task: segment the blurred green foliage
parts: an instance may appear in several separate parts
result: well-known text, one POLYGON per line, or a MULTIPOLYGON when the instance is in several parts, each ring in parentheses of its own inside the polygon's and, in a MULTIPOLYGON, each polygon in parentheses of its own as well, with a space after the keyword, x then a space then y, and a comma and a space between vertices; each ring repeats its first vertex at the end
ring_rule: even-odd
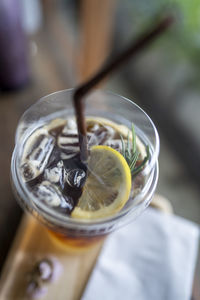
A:
POLYGON ((146 23, 160 15, 160 14, 168 12, 174 14, 176 20, 176 24, 175 35, 177 33, 187 40, 189 39, 193 45, 190 46, 195 46, 200 47, 200 0, 124 0, 121 4, 126 7, 126 11, 131 17, 134 21, 134 25, 137 30, 146 25, 146 23))
POLYGON ((191 65, 198 78, 200 77, 200 67, 199 69, 200 61, 200 0, 124 0, 122 1, 118 0, 119 8, 118 18, 120 24, 120 17, 122 20, 124 36, 122 37, 122 41, 127 43, 135 35, 144 30, 144 28, 148 27, 162 15, 167 13, 174 15, 175 22, 168 32, 167 32, 153 44, 154 50, 159 51, 166 55, 166 62, 168 61, 167 56, 170 57, 170 61, 174 61, 175 63, 180 64, 183 62, 191 65))
POLYGON ((200 28, 200 1, 198 0, 172 0, 170 1, 172 5, 175 4, 177 8, 180 12, 182 15, 182 19, 183 30, 184 34, 190 35, 194 35, 194 38, 199 40, 200 38, 199 30, 200 28))

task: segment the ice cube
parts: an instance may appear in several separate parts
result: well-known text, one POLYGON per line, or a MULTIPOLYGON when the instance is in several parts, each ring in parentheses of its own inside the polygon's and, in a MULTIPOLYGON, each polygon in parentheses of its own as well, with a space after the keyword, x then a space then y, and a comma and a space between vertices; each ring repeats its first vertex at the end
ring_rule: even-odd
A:
POLYGON ((98 145, 98 139, 96 135, 94 134, 96 133, 92 133, 90 131, 87 135, 88 139, 88 143, 89 149, 91 146, 98 145))
POLYGON ((77 188, 81 188, 83 185, 85 181, 86 176, 86 172, 84 170, 80 169, 76 168, 78 169, 73 169, 68 171, 66 177, 66 181, 70 187, 77 188))
POLYGON ((21 172, 25 181, 29 181, 33 179, 37 176, 34 171, 36 171, 32 168, 31 164, 30 164, 27 162, 22 165, 21 166, 21 172))
POLYGON ((54 136, 58 136, 62 131, 65 126, 67 121, 62 119, 57 118, 57 119, 52 120, 49 124, 44 127, 50 134, 54 136))
POLYGON ((64 152, 63 153, 62 151, 60 156, 62 160, 68 160, 74 157, 76 157, 74 156, 78 153, 69 152, 68 154, 64 152))
POLYGON ((70 118, 66 121, 66 124, 61 133, 61 136, 65 136, 70 134, 71 135, 76 135, 76 137, 78 133, 76 121, 74 119, 70 118))
POLYGON ((62 194, 58 187, 54 184, 49 182, 50 181, 43 181, 43 182, 37 185, 33 190, 34 195, 40 199, 42 201, 48 205, 52 207, 56 207, 64 209, 67 212, 71 212, 71 211, 73 208, 73 202, 72 198, 62 194))
POLYGON ((94 125, 93 123, 93 126, 89 128, 90 132, 94 132, 98 130, 100 128, 99 124, 95 123, 94 125))
POLYGON ((49 158, 48 163, 46 167, 47 168, 52 168, 52 167, 57 165, 57 164, 60 160, 60 158, 61 152, 59 148, 55 145, 49 158))
POLYGON ((61 150, 62 155, 61 156, 62 159, 68 159, 72 157, 78 153, 79 149, 79 142, 77 132, 76 130, 67 130, 69 131, 64 133, 62 132, 59 136, 57 142, 58 145, 61 150))
POLYGON ((106 131, 106 136, 105 136, 103 141, 102 142, 102 143, 106 143, 104 142, 106 141, 113 138, 115 134, 115 131, 112 127, 105 125, 103 127, 106 131))
POLYGON ((47 181, 49 181, 53 183, 60 183, 61 187, 64 188, 65 181, 66 175, 66 171, 64 167, 63 161, 61 160, 60 160, 55 167, 50 168, 46 169, 45 168, 44 177, 47 181))
POLYGON ((117 139, 116 140, 114 139, 110 139, 112 140, 107 140, 105 144, 106 145, 111 147, 115 149, 116 150, 121 152, 122 147, 122 143, 121 140, 117 139))
MULTIPOLYGON (((67 120, 67 123, 60 135, 58 137, 57 143, 59 148, 61 149, 61 159, 65 160, 69 159, 73 157, 80 151, 78 134, 77 130, 77 126, 75 121, 74 119, 71 119, 67 120)), ((90 140, 92 133, 88 132, 87 135, 88 141, 90 140)))
POLYGON ((88 143, 90 145, 88 146, 97 145, 101 145, 106 144, 106 143, 108 140, 113 138, 115 133, 114 129, 111 127, 106 125, 102 125, 100 128, 98 125, 97 130, 93 130, 88 143))
POLYGON ((63 130, 64 133, 69 131, 70 130, 76 130, 77 133, 77 126, 76 122, 74 118, 68 118, 66 122, 66 125, 63 130))
POLYGON ((38 169, 43 168, 46 164, 51 153, 53 149, 55 140, 54 139, 53 137, 49 136, 42 135, 38 138, 40 138, 40 141, 35 148, 34 147, 27 157, 28 160, 31 161, 35 161, 34 165, 35 164, 36 165, 38 169))
POLYGON ((79 143, 78 139, 78 135, 74 133, 70 133, 63 135, 62 133, 58 138, 58 146, 62 149, 68 149, 70 146, 70 149, 74 149, 73 148, 76 150, 79 144, 77 143, 79 143))
POLYGON ((39 135, 38 134, 34 134, 34 138, 30 136, 30 140, 28 139, 25 146, 21 164, 22 174, 25 181, 29 181, 29 180, 33 179, 42 173, 47 164, 55 144, 55 139, 51 136, 43 133, 39 135))
POLYGON ((35 187, 33 191, 36 196, 42 201, 51 206, 60 206, 62 201, 62 196, 61 194, 55 185, 52 184, 48 181, 43 181, 43 182, 35 187))

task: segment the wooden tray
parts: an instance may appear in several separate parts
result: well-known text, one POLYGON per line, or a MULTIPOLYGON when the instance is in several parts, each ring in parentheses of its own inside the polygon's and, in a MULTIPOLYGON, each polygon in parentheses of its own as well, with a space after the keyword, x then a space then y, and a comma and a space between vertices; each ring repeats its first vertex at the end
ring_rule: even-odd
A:
MULTIPOLYGON (((63 266, 63 272, 57 281, 48 285, 48 293, 39 299, 46 300, 76 300, 80 299, 86 285, 87 281, 95 263, 103 242, 101 241, 86 252, 73 254, 68 252, 54 243, 50 236, 45 228, 29 215, 24 215, 18 230, 17 234, 3 270, 0 282, 0 300, 24 300, 29 298, 24 296, 26 274, 31 270, 34 263, 38 260, 47 256, 52 256, 57 258, 63 266)), ((172 213, 173 211, 169 201, 159 195, 154 195, 151 205, 160 210, 167 213, 172 213)))
POLYGON ((62 265, 63 269, 57 281, 46 285, 48 287, 48 291, 41 299, 56 300, 54 299, 65 300, 75 300, 80 299, 90 274, 102 245, 102 241, 90 249, 83 253, 75 254, 66 253, 65 250, 55 245, 47 232, 47 230, 34 219, 30 216, 24 215, 19 228, 17 234, 10 252, 3 270, 0 282, 0 300, 22 300, 29 299, 24 294, 27 273, 29 272, 36 261, 47 256, 52 256, 57 258, 62 265))

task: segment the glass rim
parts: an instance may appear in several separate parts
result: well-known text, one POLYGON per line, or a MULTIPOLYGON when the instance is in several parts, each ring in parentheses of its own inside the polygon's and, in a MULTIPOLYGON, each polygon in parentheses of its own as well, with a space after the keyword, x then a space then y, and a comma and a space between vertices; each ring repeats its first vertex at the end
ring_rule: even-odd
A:
MULTIPOLYGON (((19 152, 19 148, 21 144, 18 139, 19 131, 19 125, 16 132, 16 144, 13 153, 11 163, 11 171, 12 179, 22 202, 22 199, 28 207, 28 211, 34 210, 41 216, 46 218, 51 224, 51 222, 55 225, 60 225, 67 228, 69 227, 80 226, 80 228, 87 227, 92 227, 98 225, 102 225, 106 223, 110 223, 114 222, 119 219, 121 219, 130 213, 136 210, 141 203, 136 204, 124 210, 119 211, 118 213, 108 217, 91 220, 84 220, 76 219, 58 212, 44 204, 42 202, 29 192, 24 183, 20 180, 20 176, 19 171, 17 167, 17 155, 19 152)), ((155 136, 156 143, 154 151, 149 165, 151 164, 155 166, 153 169, 156 173, 156 179, 153 183, 153 188, 151 182, 149 188, 144 192, 146 193, 150 190, 154 191, 157 184, 158 176, 158 160, 157 162, 159 151, 159 138, 157 130, 153 122, 146 112, 141 108, 134 102, 130 100, 123 96, 116 94, 112 92, 98 89, 91 92, 102 92, 105 94, 120 98, 134 106, 138 109, 143 113, 150 123, 153 129, 155 136)), ((20 123, 26 113, 30 111, 34 107, 38 105, 39 103, 52 96, 68 92, 73 92, 74 88, 58 91, 47 95, 41 98, 35 103, 26 110, 20 119, 18 125, 20 123)), ((155 177, 154 172, 150 175, 155 177)), ((27 133, 26 130, 23 134, 27 133)), ((25 140, 25 136, 23 135, 23 136, 25 140)), ((145 189, 146 183, 144 187, 145 189)), ((151 167, 152 172, 152 166, 151 167)))

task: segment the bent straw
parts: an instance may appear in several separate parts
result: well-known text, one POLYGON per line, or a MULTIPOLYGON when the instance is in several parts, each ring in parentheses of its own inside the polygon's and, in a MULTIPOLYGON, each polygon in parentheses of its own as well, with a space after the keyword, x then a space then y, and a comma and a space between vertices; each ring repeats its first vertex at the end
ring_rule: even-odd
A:
POLYGON ((157 37, 161 34, 172 24, 173 20, 172 16, 167 16, 160 21, 157 25, 146 32, 139 36, 137 40, 132 42, 128 48, 124 51, 117 57, 106 65, 101 68, 92 78, 83 84, 76 88, 73 97, 78 129, 81 160, 82 162, 86 163, 88 158, 87 139, 87 134, 85 118, 84 111, 84 104, 83 97, 92 89, 102 80, 109 74, 118 68, 122 64, 135 55, 143 49, 149 44, 157 37))

